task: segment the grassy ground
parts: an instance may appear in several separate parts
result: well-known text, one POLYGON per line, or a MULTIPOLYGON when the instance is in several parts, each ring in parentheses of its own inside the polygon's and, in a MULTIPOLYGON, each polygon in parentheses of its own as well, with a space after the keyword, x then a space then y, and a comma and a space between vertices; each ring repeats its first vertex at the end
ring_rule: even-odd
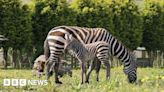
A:
MULTIPOLYGON (((29 85, 21 87, 3 86, 3 79, 7 78, 12 79, 12 78, 23 79, 31 80, 34 79, 40 79, 36 77, 32 77, 31 70, 17 70, 13 69, 7 70, 0 70, 0 92, 164 92, 164 69, 144 68, 138 68, 138 79, 136 84, 129 84, 125 75, 123 74, 122 69, 121 67, 117 68, 112 68, 111 72, 111 76, 110 80, 105 81, 105 70, 101 69, 100 74, 100 82, 96 82, 95 72, 93 70, 90 82, 90 84, 88 84, 80 85, 80 70, 73 70, 73 76, 72 78, 68 76, 65 76, 60 80, 64 83, 61 85, 54 84, 53 80, 54 80, 52 76, 50 80, 48 83, 48 85, 36 86, 29 85)), ((46 77, 42 77, 41 80, 44 80, 45 78, 46 77)))

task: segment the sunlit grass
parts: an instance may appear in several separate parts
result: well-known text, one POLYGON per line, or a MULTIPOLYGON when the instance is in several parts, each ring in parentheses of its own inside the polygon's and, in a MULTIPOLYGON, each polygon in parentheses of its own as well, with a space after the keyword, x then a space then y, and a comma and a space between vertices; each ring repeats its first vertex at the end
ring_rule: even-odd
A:
MULTIPOLYGON (((110 80, 105 80, 105 70, 103 69, 101 69, 100 74, 100 82, 96 82, 95 70, 94 72, 93 70, 90 80, 90 84, 86 84, 82 85, 80 83, 80 70, 73 70, 73 77, 65 76, 64 77, 60 79, 60 80, 64 83, 60 85, 58 84, 54 84, 54 79, 52 76, 48 83, 48 85, 36 86, 29 85, 21 87, 13 87, 11 86, 7 87, 3 86, 3 79, 7 78, 12 79, 12 78, 23 79, 31 80, 33 79, 37 79, 39 80, 39 78, 35 77, 32 76, 31 70, 0 70, 0 92, 20 92, 24 91, 31 92, 130 92, 164 92, 164 69, 144 68, 139 68, 138 71, 138 79, 136 84, 129 84, 127 81, 127 77, 123 74, 122 69, 121 67, 117 68, 112 68, 111 71, 111 76, 110 80)), ((45 76, 43 76, 40 80, 44 80, 45 78, 45 76)))

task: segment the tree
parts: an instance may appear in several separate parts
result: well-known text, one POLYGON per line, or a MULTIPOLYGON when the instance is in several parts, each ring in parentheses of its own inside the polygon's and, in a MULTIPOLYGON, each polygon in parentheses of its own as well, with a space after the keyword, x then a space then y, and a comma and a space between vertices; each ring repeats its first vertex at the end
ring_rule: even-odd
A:
POLYGON ((68 1, 67 3, 66 0, 43 0, 36 2, 35 9, 35 11, 33 15, 33 28, 34 38, 34 42, 36 50, 36 56, 37 56, 43 53, 43 45, 44 41, 46 38, 47 34, 52 28, 56 26, 67 25, 76 25, 76 12, 72 11, 74 10, 70 8, 69 7, 68 1))
POLYGON ((142 41, 142 46, 146 47, 146 48, 148 52, 149 57, 152 62, 155 62, 152 64, 156 65, 154 66, 163 67, 164 63, 163 59, 164 47, 164 10, 163 12, 164 8, 164 4, 161 4, 160 2, 148 1, 144 11, 146 13, 142 13, 144 14, 143 19, 144 17, 144 29, 142 41))
POLYGON ((144 17, 144 30, 142 42, 142 45, 145 46, 148 51, 154 51, 159 50, 164 51, 164 29, 163 31, 164 27, 164 10, 163 12, 164 7, 162 7, 157 3, 151 3, 150 6, 149 10, 148 8, 148 12, 144 17))
POLYGON ((92 27, 92 28, 97 27, 105 28, 112 33, 113 33, 113 29, 112 18, 113 17, 112 14, 110 6, 109 8, 110 4, 107 3, 106 0, 74 0, 71 5, 71 8, 75 9, 75 10, 77 13, 77 26, 92 27))
MULTIPOLYGON (((0 28, 0 32, 6 36, 9 39, 7 43, 3 44, 4 51, 5 49, 6 51, 9 47, 13 48, 13 51, 20 50, 23 48, 26 48, 26 51, 31 51, 32 43, 32 33, 31 28, 32 30, 31 21, 31 15, 29 10, 27 6, 26 5, 22 6, 20 1, 18 0, 1 0, 0 3, 0 7, 1 11, 0 16, 1 17, 0 22, 1 23, 0 28)), ((17 63, 16 60, 14 61, 13 61, 16 68, 17 63)), ((12 58, 16 59, 15 57, 12 58)))
POLYGON ((114 1, 111 6, 114 16, 113 19, 114 29, 115 33, 114 35, 126 46, 132 50, 136 49, 139 45, 140 46, 142 39, 142 29, 143 31, 142 27, 143 23, 141 13, 139 11, 138 7, 132 2, 116 2, 114 1))

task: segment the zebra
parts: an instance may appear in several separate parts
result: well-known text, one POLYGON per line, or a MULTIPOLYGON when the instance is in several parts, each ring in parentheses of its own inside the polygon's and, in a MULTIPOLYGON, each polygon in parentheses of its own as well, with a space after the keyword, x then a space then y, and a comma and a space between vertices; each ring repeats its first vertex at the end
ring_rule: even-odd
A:
POLYGON ((46 71, 47 79, 48 79, 50 75, 49 76, 50 69, 53 64, 54 61, 55 63, 55 82, 58 83, 62 83, 57 77, 58 68, 58 64, 60 61, 60 57, 64 51, 64 49, 65 37, 64 39, 65 34, 69 34, 68 35, 72 34, 73 37, 82 43, 87 44, 99 41, 103 41, 109 44, 111 55, 116 57, 121 60, 124 66, 123 70, 124 72, 127 76, 129 82, 132 83, 136 82, 137 78, 137 73, 136 58, 132 52, 127 48, 111 34, 105 29, 103 28, 88 28, 84 27, 68 26, 59 26, 52 28, 47 35, 47 36, 44 42, 44 53, 46 57, 47 62, 49 62, 46 65, 46 71))
MULTIPOLYGON (((38 76, 39 78, 46 73, 44 73, 45 62, 46 64, 45 55, 39 55, 41 56, 37 57, 35 61, 34 60, 33 68, 32 72, 33 76, 38 76)), ((72 68, 67 64, 66 60, 61 60, 61 62, 59 64, 58 77, 62 77, 63 75, 68 74, 71 78, 72 76, 72 68)), ((51 74, 52 76, 52 71, 51 74)))
POLYGON ((2 35, 0 35, 0 42, 5 41, 9 40, 2 35))
MULTIPOLYGON (((81 64, 81 69, 82 71, 81 76, 82 80, 81 78, 81 84, 83 84, 83 79, 84 81, 83 77, 85 77, 82 75, 85 75, 86 79, 85 83, 89 83, 89 78, 90 74, 93 69, 93 66, 91 65, 89 70, 87 74, 86 73, 86 65, 87 61, 93 60, 94 60, 96 56, 97 58, 97 59, 103 63, 106 67, 106 79, 109 79, 110 75, 110 65, 108 59, 109 61, 109 54, 110 54, 109 50, 108 43, 102 41, 94 42, 96 43, 87 44, 83 44, 79 42, 79 41, 72 37, 72 35, 65 35, 65 39, 66 39, 65 43, 64 50, 68 50, 68 52, 75 56, 80 62, 81 64)), ((91 61, 93 62, 95 61, 91 61)))
POLYGON ((38 76, 39 78, 43 75, 44 75, 43 71, 44 73, 45 60, 46 62, 45 57, 45 55, 41 55, 35 59, 33 66, 32 70, 33 69, 32 71, 33 75, 34 76, 38 76))

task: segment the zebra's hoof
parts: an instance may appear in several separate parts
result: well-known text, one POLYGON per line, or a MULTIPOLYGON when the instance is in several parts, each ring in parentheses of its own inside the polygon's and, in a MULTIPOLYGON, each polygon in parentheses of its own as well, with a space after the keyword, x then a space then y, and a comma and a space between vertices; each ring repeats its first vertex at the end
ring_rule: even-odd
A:
POLYGON ((85 83, 81 82, 81 85, 85 83))
POLYGON ((53 75, 53 71, 50 71, 49 74, 49 76, 52 76, 53 75))
POLYGON ((89 84, 89 81, 86 81, 84 82, 89 84))
POLYGON ((56 84, 61 84, 63 83, 59 81, 55 81, 56 84))

